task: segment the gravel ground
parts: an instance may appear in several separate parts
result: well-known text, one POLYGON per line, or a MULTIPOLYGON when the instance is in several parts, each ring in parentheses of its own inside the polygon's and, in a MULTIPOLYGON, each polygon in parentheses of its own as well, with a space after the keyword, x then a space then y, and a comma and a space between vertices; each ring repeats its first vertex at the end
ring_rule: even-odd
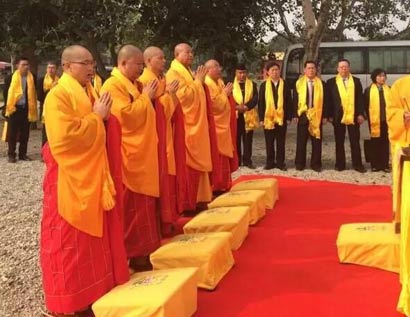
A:
MULTIPOLYGON (((40 310, 43 306, 43 302, 38 260, 38 240, 41 212, 42 190, 41 186, 44 168, 40 160, 41 130, 32 130, 29 145, 28 155, 35 160, 31 162, 19 161, 15 164, 7 163, 7 145, 0 141, 0 220, 0 286, 0 317, 20 317, 41 316, 40 310)), ((334 149, 333 132, 329 124, 324 127, 323 157, 323 171, 319 173, 310 170, 296 171, 293 163, 295 152, 295 142, 296 128, 293 124, 288 127, 288 132, 286 157, 289 170, 285 172, 276 169, 268 171, 262 170, 265 163, 265 150, 263 132, 258 130, 254 135, 253 158, 254 164, 259 167, 254 171, 244 167, 235 173, 234 177, 244 174, 271 174, 295 177, 308 180, 313 179, 328 180, 361 184, 373 184, 388 185, 391 181, 391 175, 382 172, 361 174, 351 170, 340 172, 334 171, 334 149)), ((362 138, 368 138, 367 125, 362 127, 362 138)), ((346 139, 347 161, 350 167, 350 150, 346 139)), ((4 123, 0 122, 0 132, 4 123)))

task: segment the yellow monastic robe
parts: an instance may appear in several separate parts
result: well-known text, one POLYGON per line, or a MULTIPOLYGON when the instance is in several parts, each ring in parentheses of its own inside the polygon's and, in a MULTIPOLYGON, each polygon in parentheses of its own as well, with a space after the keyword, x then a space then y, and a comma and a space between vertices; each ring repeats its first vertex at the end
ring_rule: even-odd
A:
POLYGON ((123 182, 127 188, 136 193, 155 197, 159 197, 158 151, 157 146, 158 141, 156 129, 156 117, 155 110, 148 95, 139 91, 136 84, 132 82, 121 73, 118 68, 114 68, 109 79, 104 84, 100 93, 109 92, 113 100, 111 111, 119 120, 122 128, 122 138, 123 182))
POLYGON ((166 75, 166 81, 171 83, 174 79, 179 81, 179 88, 177 92, 177 96, 182 108, 184 115, 185 139, 187 165, 197 171, 201 172, 199 187, 197 197, 197 201, 209 201, 213 198, 208 173, 212 171, 212 166, 210 142, 209 131, 207 116, 206 97, 203 85, 199 80, 195 80, 191 71, 183 65, 178 60, 173 60, 169 70, 166 75))
POLYGON ((410 228, 410 162, 405 162, 401 167, 400 158, 401 147, 407 147, 410 143, 410 128, 406 128, 404 124, 404 112, 410 112, 410 75, 396 81, 391 88, 391 103, 386 108, 386 113, 389 132, 389 139, 394 146, 395 150, 392 156, 393 176, 393 209, 395 212, 395 221, 401 222, 400 266, 400 279, 402 286, 397 309, 408 317, 410 314, 410 246, 409 242, 410 228))
POLYGON ((87 91, 79 82, 65 72, 60 79, 58 85, 53 88, 46 97, 44 109, 44 115, 49 144, 51 152, 58 165, 58 212, 66 221, 79 230, 94 236, 101 237, 103 232, 103 210, 111 210, 114 206, 115 189, 110 174, 106 150, 106 137, 104 124, 102 118, 92 111, 92 102, 90 98, 97 98, 92 88, 88 83, 87 91))
POLYGON ((210 76, 206 76, 205 82, 209 89, 212 102, 212 111, 214 116, 216 128, 217 140, 218 149, 221 154, 227 157, 232 158, 234 149, 233 144, 230 125, 231 115, 231 106, 227 96, 224 90, 224 82, 220 79, 216 82, 210 76))
POLYGON ((175 110, 176 105, 173 99, 170 94, 166 93, 166 82, 164 77, 158 78, 151 70, 146 67, 141 75, 138 80, 144 85, 146 85, 150 82, 154 80, 158 80, 159 85, 154 99, 159 98, 160 103, 163 105, 164 109, 165 116, 167 121, 166 125, 167 151, 168 174, 172 175, 176 175, 175 159, 174 150, 173 133, 172 124, 171 120, 175 110))

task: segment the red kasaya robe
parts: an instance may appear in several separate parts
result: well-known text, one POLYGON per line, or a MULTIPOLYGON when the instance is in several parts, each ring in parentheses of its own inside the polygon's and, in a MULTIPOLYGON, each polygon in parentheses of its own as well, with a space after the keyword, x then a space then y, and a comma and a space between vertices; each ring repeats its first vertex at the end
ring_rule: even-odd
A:
POLYGON ((111 211, 104 211, 103 218, 103 237, 96 237, 83 232, 73 227, 59 215, 57 204, 57 195, 58 165, 51 153, 48 143, 44 145, 42 154, 46 165, 46 171, 43 186, 44 193, 43 214, 41 225, 40 248, 40 258, 46 306, 49 311, 60 313, 70 313, 82 310, 107 293, 114 287, 129 280, 128 267, 123 237, 122 212, 121 199, 117 199, 121 194, 122 187, 121 174, 121 154, 119 146, 121 142, 116 131, 120 128, 115 116, 111 116, 106 124, 107 136, 107 154, 109 159, 110 171, 117 191, 116 198, 117 203, 111 211))

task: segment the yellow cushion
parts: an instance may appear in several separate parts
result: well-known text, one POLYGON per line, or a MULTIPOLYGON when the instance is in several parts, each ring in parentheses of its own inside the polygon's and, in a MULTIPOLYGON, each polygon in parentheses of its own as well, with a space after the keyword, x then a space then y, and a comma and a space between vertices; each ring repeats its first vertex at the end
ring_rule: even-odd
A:
POLYGON ((189 317, 193 315, 197 308, 197 268, 183 268, 181 269, 175 269, 156 271, 149 271, 134 274, 128 282, 115 288, 98 300, 92 305, 92 309, 96 317, 189 317))
POLYGON ((235 264, 230 245, 230 241, 232 238, 232 234, 228 232, 218 232, 216 233, 208 233, 186 234, 176 236, 168 243, 158 249, 150 255, 150 259, 153 266, 154 270, 183 267, 195 267, 199 268, 198 275, 198 287, 213 290, 223 277, 231 268, 235 264))
POLYGON ((339 232, 337 240, 338 254, 340 262, 345 263, 350 263, 383 269, 388 271, 399 272, 400 235, 395 234, 394 223, 355 223, 353 224, 346 224, 341 226, 339 232))
POLYGON ((233 186, 230 191, 253 190, 265 190, 265 199, 266 209, 273 209, 274 206, 279 197, 278 180, 274 178, 268 178, 264 179, 259 179, 247 180, 241 181, 233 186))
POLYGON ((232 250, 237 250, 242 244, 248 234, 249 212, 249 206, 239 206, 237 207, 221 207, 203 211, 186 224, 183 228, 185 234, 212 232, 231 232, 232 234, 231 246, 232 250))
POLYGON ((231 191, 215 198, 212 202, 207 205, 209 209, 220 207, 249 206, 249 224, 253 225, 253 224, 257 223, 259 219, 263 218, 266 212, 265 207, 265 191, 261 190, 246 190, 242 191, 231 191))

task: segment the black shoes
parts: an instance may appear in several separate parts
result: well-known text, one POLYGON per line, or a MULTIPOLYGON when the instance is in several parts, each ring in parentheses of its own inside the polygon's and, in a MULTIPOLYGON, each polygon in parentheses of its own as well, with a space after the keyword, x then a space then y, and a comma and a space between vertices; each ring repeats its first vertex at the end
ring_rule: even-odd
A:
POLYGON ((32 161, 32 159, 26 155, 18 158, 20 159, 18 160, 25 161, 32 161))
POLYGON ((275 165, 271 164, 273 165, 270 164, 268 164, 264 166, 264 170, 270 170, 275 168, 275 165))
POLYGON ((8 157, 8 162, 11 163, 16 163, 17 161, 15 157, 8 157))
POLYGON ((366 168, 365 170, 364 166, 356 166, 358 167, 354 167, 354 170, 360 173, 364 173, 366 172, 366 168))
POLYGON ((276 166, 277 168, 283 171, 287 171, 287 168, 285 164, 276 166))
POLYGON ((319 173, 320 172, 322 171, 321 167, 312 167, 312 170, 319 173))

